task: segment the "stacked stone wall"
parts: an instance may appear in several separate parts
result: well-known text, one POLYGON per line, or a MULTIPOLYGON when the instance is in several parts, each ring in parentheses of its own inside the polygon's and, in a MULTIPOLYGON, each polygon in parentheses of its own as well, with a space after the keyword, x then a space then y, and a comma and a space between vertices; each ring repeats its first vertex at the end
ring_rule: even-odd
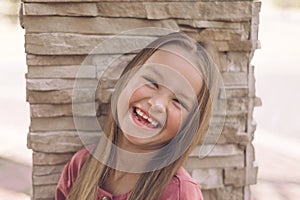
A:
MULTIPOLYGON (((258 36, 259 14, 261 3, 253 0, 204 0, 200 1, 158 0, 136 1, 122 0, 22 0, 21 23, 25 30, 25 50, 27 54, 28 71, 26 75, 27 83, 27 100, 30 105, 30 114, 31 122, 28 135, 28 147, 33 150, 33 199, 54 199, 54 191, 64 165, 76 151, 82 148, 82 142, 77 133, 77 128, 74 123, 73 116, 80 116, 83 122, 82 131, 92 139, 97 128, 89 121, 96 113, 86 111, 91 104, 87 103, 80 103, 81 112, 75 113, 72 109, 72 97, 74 84, 76 79, 83 80, 82 84, 88 88, 96 82, 103 70, 105 63, 85 66, 86 73, 77 74, 83 61, 96 45, 113 35, 132 29, 150 27, 166 28, 183 32, 195 39, 204 38, 209 40, 216 46, 220 59, 220 69, 224 82, 226 94, 226 120, 220 137, 212 152, 206 157, 202 159, 198 158, 197 151, 193 151, 186 164, 186 168, 201 187, 204 195, 204 200, 250 200, 250 185, 256 183, 257 167, 255 163, 254 150, 252 142, 256 124, 253 119, 253 109, 260 104, 260 100, 255 95, 255 89, 254 66, 250 65, 254 51, 259 47, 258 36)), ((113 90, 111 86, 117 81, 121 68, 116 64, 113 68, 111 77, 107 77, 107 82, 103 83, 97 103, 101 111, 101 115, 105 117, 110 97, 113 90)), ((94 97, 90 91, 82 89, 81 97, 89 99, 94 97)), ((121 53, 112 46, 103 56, 121 53)), ((124 60, 129 60, 133 56, 129 53, 124 60)), ((143 37, 147 39, 147 35, 135 37, 143 37)), ((219 96, 225 99, 225 94, 219 96)))

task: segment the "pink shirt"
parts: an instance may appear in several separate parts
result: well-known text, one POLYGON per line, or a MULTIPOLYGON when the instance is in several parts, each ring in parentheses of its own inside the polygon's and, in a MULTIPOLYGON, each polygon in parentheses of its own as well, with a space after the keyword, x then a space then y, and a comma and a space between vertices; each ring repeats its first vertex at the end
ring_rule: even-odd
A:
MULTIPOLYGON (((199 187, 193 180, 184 168, 180 168, 174 176, 170 182, 163 191, 160 200, 203 200, 201 191, 199 187)), ((84 148, 82 150, 78 151, 66 165, 64 168, 56 189, 56 200, 65 200, 72 186, 80 172, 80 170, 84 163, 88 158, 90 156, 89 151, 84 148)), ((114 195, 106 191, 99 187, 98 188, 98 200, 104 199, 119 200, 126 200, 130 193, 123 194, 119 195, 114 195), (108 196, 110 198, 104 198, 108 196)))

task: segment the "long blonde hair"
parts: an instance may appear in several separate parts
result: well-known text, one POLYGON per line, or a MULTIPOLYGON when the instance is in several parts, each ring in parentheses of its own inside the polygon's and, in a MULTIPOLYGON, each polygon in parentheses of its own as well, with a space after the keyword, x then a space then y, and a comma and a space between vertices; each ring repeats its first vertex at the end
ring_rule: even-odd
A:
MULTIPOLYGON (((195 54, 196 60, 196 64, 203 76, 204 83, 198 96, 198 102, 177 135, 175 140, 170 141, 174 143, 180 142, 187 146, 183 154, 173 162, 165 167, 155 170, 143 173, 138 180, 135 186, 131 191, 128 200, 151 200, 158 199, 165 187, 170 181, 174 175, 183 164, 191 152, 199 143, 207 131, 212 111, 212 102, 216 95, 217 91, 217 87, 218 76, 216 76, 216 64, 218 61, 216 55, 206 43, 200 42, 197 43, 188 37, 180 33, 173 33, 166 36, 163 36, 153 42, 137 54, 126 67, 122 75, 128 72, 135 67, 143 65, 151 55, 160 48, 164 46, 173 44, 178 45, 190 54, 195 54)), ((95 200, 97 197, 97 190, 98 186, 104 183, 107 177, 107 172, 112 169, 98 161, 96 157, 107 156, 103 159, 108 161, 113 158, 114 152, 112 146, 100 139, 100 140, 94 152, 85 163, 68 196, 68 200, 82 199, 95 200)), ((118 129, 117 123, 114 120, 113 115, 110 111, 105 127, 104 132, 112 144, 116 144, 118 129)), ((176 145, 171 145, 167 152, 172 153, 168 156, 170 160, 176 153, 176 145)), ((128 80, 135 74, 131 73, 128 78, 128 80)), ((167 151, 160 151, 160 155, 167 151)))

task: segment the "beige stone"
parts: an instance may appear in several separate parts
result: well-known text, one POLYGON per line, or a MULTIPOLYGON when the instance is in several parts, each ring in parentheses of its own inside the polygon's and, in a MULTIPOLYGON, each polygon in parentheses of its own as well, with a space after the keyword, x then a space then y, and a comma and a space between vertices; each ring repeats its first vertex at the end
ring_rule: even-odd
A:
POLYGON ((250 54, 249 52, 221 52, 220 54, 219 52, 220 64, 221 65, 220 70, 222 72, 243 72, 247 73, 249 64, 250 54))
POLYGON ((55 192, 57 184, 52 184, 54 185, 46 185, 34 186, 33 189, 33 197, 35 200, 46 199, 52 199, 50 198, 54 199, 55 192))
POLYGON ((248 113, 248 98, 244 98, 231 98, 223 99, 219 101, 220 103, 215 107, 217 111, 215 112, 218 114, 224 114, 223 108, 226 107, 226 115, 229 116, 243 115, 248 113))
POLYGON ((211 189, 216 188, 223 187, 223 170, 219 168, 212 168, 208 169, 196 169, 192 170, 192 176, 198 185, 199 184, 201 189, 211 189))
POLYGON ((213 41, 211 40, 218 41, 222 41, 233 40, 237 41, 242 40, 247 40, 250 33, 242 30, 228 29, 223 29, 209 28, 211 29, 206 28, 200 31, 197 29, 184 26, 179 28, 181 29, 180 30, 186 33, 191 36, 195 37, 196 38, 202 38, 206 40, 213 41))
POLYGON ((252 51, 258 48, 257 43, 256 41, 246 40, 240 40, 242 41, 236 40, 230 40, 228 41, 212 41, 213 44, 217 47, 218 51, 224 52, 231 51, 236 51, 240 52, 240 51, 244 52, 245 51, 247 52, 252 51))
POLYGON ((101 128, 99 128, 99 124, 96 117, 75 117, 77 118, 69 117, 56 117, 54 118, 32 118, 31 120, 31 124, 30 129, 32 132, 41 131, 73 131, 77 130, 90 131, 97 131, 101 128))
POLYGON ((46 166, 61 165, 61 164, 65 165, 65 163, 69 161, 73 155, 74 154, 70 152, 66 153, 49 153, 35 152, 34 150, 33 155, 33 162, 34 166, 46 166))
POLYGON ((50 3, 44 4, 40 3, 36 3, 30 4, 25 3, 23 7, 23 12, 25 16, 28 15, 59 15, 78 16, 97 16, 98 11, 97 10, 96 4, 92 3, 83 3, 77 4, 73 3, 71 6, 69 3, 53 3, 53 1, 50 3))
POLYGON ((239 187, 247 185, 255 184, 256 182, 257 173, 258 169, 257 167, 248 167, 244 168, 225 168, 224 171, 224 184, 230 185, 234 185, 235 187, 239 187))
POLYGON ((225 86, 223 90, 220 91, 220 99, 224 99, 241 98, 247 98, 248 96, 248 90, 249 92, 248 86, 225 86))
POLYGON ((74 93, 72 89, 66 89, 68 90, 52 91, 32 91, 28 90, 27 93, 27 101, 30 103, 39 103, 60 104, 65 104, 72 103, 87 103, 94 102, 95 98, 95 90, 93 89, 76 89, 74 93))
POLYGON ((209 168, 236 167, 244 167, 244 155, 233 155, 235 156, 217 157, 209 157, 209 156, 202 159, 200 159, 193 157, 189 157, 186 164, 186 168, 191 169, 205 168, 209 168))
MULTIPOLYGON (((244 151, 238 147, 239 146, 233 144, 221 145, 217 145, 211 144, 213 145, 205 145, 209 147, 206 148, 212 149, 210 153, 206 156, 211 157, 223 157, 228 156, 243 155, 244 153, 244 151)), ((199 151, 202 146, 197 146, 192 152, 190 155, 192 157, 197 157, 199 151)))
POLYGON ((156 37, 136 36, 124 36, 116 38, 117 37, 111 38, 110 36, 94 35, 87 35, 67 33, 29 33, 25 35, 25 49, 26 53, 41 55, 62 55, 60 54, 69 55, 85 55, 90 53, 93 54, 113 54, 128 53, 135 49, 140 49, 144 47, 151 42, 156 39, 156 37))
POLYGON ((111 62, 106 65, 105 69, 104 70, 102 66, 97 66, 97 76, 100 82, 101 89, 102 88, 113 88, 118 80, 119 80, 120 76, 124 69, 130 61, 134 58, 135 54, 130 54, 128 55, 121 55, 112 60, 111 62))
POLYGON ((57 184, 61 175, 60 173, 55 173, 57 174, 53 174, 40 176, 33 175, 32 180, 34 186, 41 185, 46 185, 57 184))
POLYGON ((96 88, 98 81, 95 79, 48 79, 31 79, 27 78, 26 83, 27 88, 28 90, 45 91, 58 90, 69 89, 73 89, 74 87, 75 82, 76 84, 76 86, 82 88, 96 88))
POLYGON ((52 104, 31 104, 30 107, 30 114, 32 118, 43 117, 55 117, 68 116, 72 116, 72 104, 56 104, 58 105, 52 104))
POLYGON ((69 104, 34 104, 30 105, 30 113, 32 118, 43 117, 56 117, 69 116, 73 116, 73 114, 76 116, 87 116, 91 117, 96 116, 96 110, 98 107, 98 103, 84 103, 80 104, 73 104, 75 105, 69 104))
POLYGON ((28 68, 28 72, 26 75, 27 79, 40 78, 49 79, 54 78, 52 79, 59 78, 88 78, 93 79, 91 78, 96 78, 96 66, 33 66, 35 67, 29 66, 28 68))
POLYGON ((75 152, 81 149, 82 147, 82 143, 89 144, 94 142, 95 143, 96 143, 98 139, 99 141, 100 133, 94 132, 88 133, 90 132, 81 133, 80 136, 75 132, 68 131, 59 131, 55 132, 46 132, 48 133, 40 132, 29 132, 28 136, 32 150, 40 152, 51 153, 60 153, 75 152), (55 146, 55 148, 52 147, 55 146))
POLYGON ((48 165, 44 166, 34 165, 32 169, 32 174, 36 176, 50 175, 51 174, 61 173, 65 165, 66 164, 61 164, 57 165, 50 165, 50 166, 48 165))
POLYGON ((49 66, 78 66, 83 62, 86 57, 86 55, 58 55, 54 56, 44 55, 39 55, 27 54, 26 57, 26 61, 28 66, 44 66, 42 67, 49 66))
MULTIPOLYGON (((237 22, 219 21, 214 21, 196 20, 184 20, 180 19, 176 21, 179 25, 183 25, 192 27, 197 28, 205 28, 224 29, 229 29, 238 30, 247 29, 244 27, 250 27, 250 22, 237 22)), ((249 30, 250 30, 250 28, 246 28, 249 30)))
POLYGON ((106 3, 97 3, 99 15, 104 17, 134 17, 138 18, 159 19, 166 19, 170 18, 187 19, 216 20, 241 21, 250 20, 252 13, 252 2, 196 2, 192 3, 188 2, 159 2, 153 3, 149 2, 141 3, 130 3, 122 2, 114 3, 116 2, 106 3), (208 12, 209 10, 213 10, 213 12, 208 12))
POLYGON ((227 187, 208 190, 204 190, 202 191, 203 195, 203 198, 209 200, 230 200, 244 200, 243 187, 238 187, 238 188, 230 186, 225 186, 227 187))
POLYGON ((225 86, 240 86, 242 85, 247 86, 248 84, 248 78, 247 73, 243 72, 224 72, 220 75, 222 75, 223 81, 225 86))
POLYGON ((179 27, 175 21, 170 19, 157 21, 158 20, 152 21, 143 19, 125 18, 118 18, 88 17, 63 17, 51 16, 53 17, 45 16, 24 16, 24 23, 27 33, 44 33, 48 32, 65 33, 70 33, 93 34, 119 34, 125 31, 133 29, 149 27, 155 27, 166 28, 175 31, 179 31, 179 27))

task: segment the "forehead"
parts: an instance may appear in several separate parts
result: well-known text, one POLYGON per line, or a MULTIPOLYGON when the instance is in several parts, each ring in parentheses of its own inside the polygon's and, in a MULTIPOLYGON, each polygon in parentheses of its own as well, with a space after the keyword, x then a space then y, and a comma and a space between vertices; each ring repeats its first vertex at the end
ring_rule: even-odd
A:
POLYGON ((177 53, 172 52, 169 50, 158 50, 144 63, 147 64, 158 64, 161 66, 167 66, 163 69, 164 67, 160 70, 162 74, 161 75, 166 78, 172 78, 169 76, 173 73, 168 73, 165 68, 169 68, 173 70, 179 74, 186 80, 187 80, 194 90, 195 94, 199 94, 203 79, 201 74, 199 70, 190 62, 185 58, 177 53))

